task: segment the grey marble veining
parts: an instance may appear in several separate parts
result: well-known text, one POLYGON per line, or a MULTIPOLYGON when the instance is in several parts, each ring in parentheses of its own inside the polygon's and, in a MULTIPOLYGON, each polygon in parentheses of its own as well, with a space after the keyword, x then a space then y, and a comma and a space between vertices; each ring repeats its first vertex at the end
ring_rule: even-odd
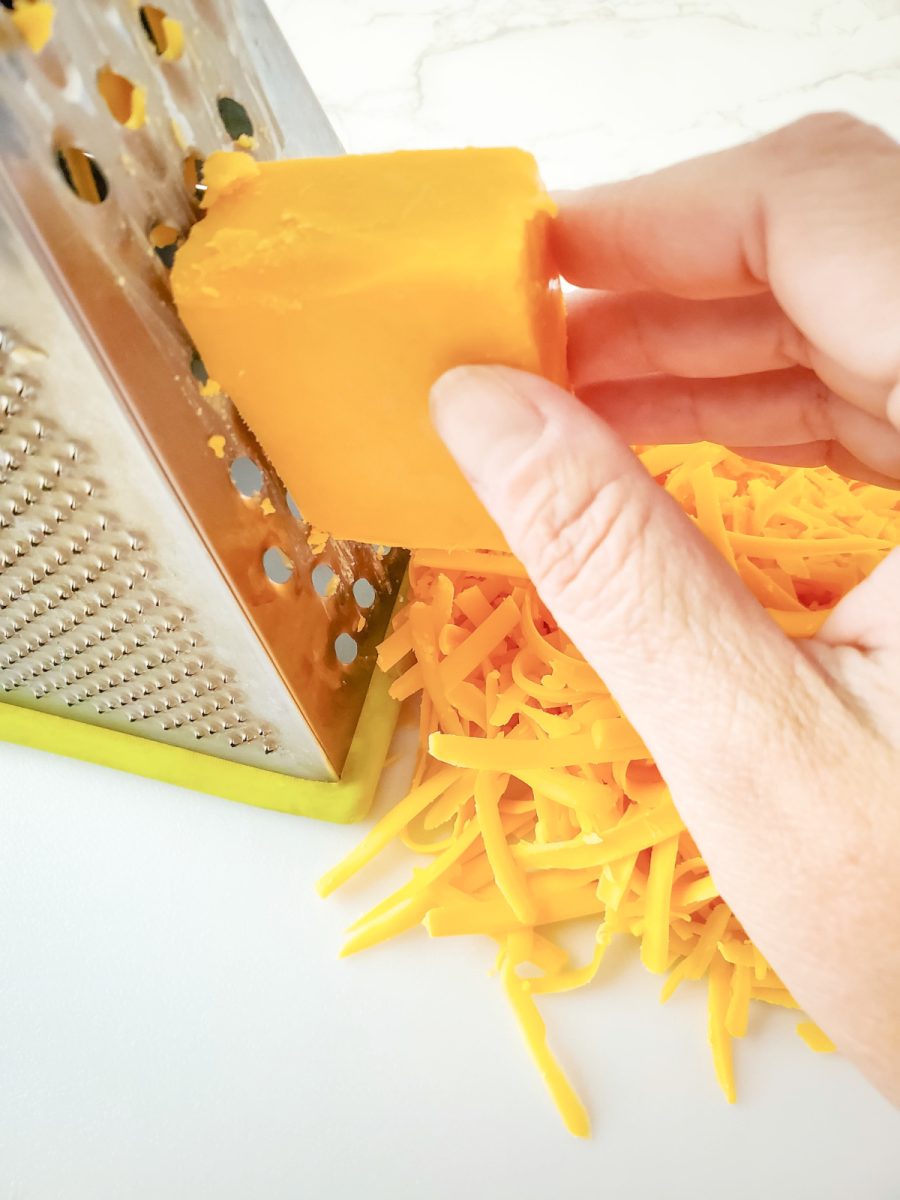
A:
POLYGON ((728 145, 818 109, 847 109, 900 135, 900 0, 570 0, 470 0, 466 3, 440 3, 435 0, 330 0, 329 4, 271 0, 302 64, 349 150, 360 152, 406 147, 515 143, 536 153, 549 186, 566 187, 633 174, 677 159, 728 145))

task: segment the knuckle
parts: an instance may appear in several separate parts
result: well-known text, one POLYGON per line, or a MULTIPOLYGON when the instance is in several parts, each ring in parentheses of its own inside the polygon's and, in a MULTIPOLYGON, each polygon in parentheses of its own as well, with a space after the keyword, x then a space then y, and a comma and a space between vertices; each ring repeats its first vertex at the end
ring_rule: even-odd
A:
POLYGON ((885 143, 893 144, 882 130, 849 113, 841 111, 829 111, 806 115, 776 131, 764 139, 783 166, 807 169, 834 165, 837 160, 844 167, 848 155, 882 150, 885 143))
POLYGON ((660 327, 665 330, 665 325, 654 310, 654 301, 641 297, 643 303, 637 302, 633 296, 627 295, 621 298, 621 315, 624 328, 628 333, 635 355, 648 373, 668 373, 672 366, 666 361, 665 344, 658 336, 660 327))
POLYGON ((586 480, 579 490, 552 488, 546 496, 539 523, 535 526, 536 544, 534 571, 549 598, 575 617, 589 614, 589 610, 597 608, 601 600, 605 606, 619 592, 632 589, 633 583, 622 586, 638 545, 650 521, 651 509, 643 498, 643 492, 624 477, 617 475, 598 488, 589 487, 586 480))
POLYGON ((799 426, 806 441, 812 443, 831 440, 835 437, 834 404, 837 399, 824 384, 813 375, 804 374, 799 380, 797 416, 799 426))
POLYGON ((848 138, 855 139, 868 136, 873 127, 848 112, 837 110, 833 110, 805 115, 777 132, 775 136, 777 140, 791 143, 810 144, 817 149, 828 149, 836 140, 842 143, 848 138))

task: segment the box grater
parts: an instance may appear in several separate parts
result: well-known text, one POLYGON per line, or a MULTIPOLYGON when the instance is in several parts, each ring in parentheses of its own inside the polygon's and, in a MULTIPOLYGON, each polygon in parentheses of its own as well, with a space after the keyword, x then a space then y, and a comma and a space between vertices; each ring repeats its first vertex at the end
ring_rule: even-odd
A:
POLYGON ((363 812, 388 747, 393 715, 373 660, 406 567, 402 550, 326 541, 309 529, 229 401, 209 380, 172 305, 167 275, 179 241, 199 214, 204 155, 236 144, 259 157, 339 154, 340 145, 262 0, 173 0, 165 9, 117 0, 60 1, 51 39, 38 54, 27 46, 7 0, 0 0, 0 514, 0 739, 36 745, 281 809, 347 820, 363 812))

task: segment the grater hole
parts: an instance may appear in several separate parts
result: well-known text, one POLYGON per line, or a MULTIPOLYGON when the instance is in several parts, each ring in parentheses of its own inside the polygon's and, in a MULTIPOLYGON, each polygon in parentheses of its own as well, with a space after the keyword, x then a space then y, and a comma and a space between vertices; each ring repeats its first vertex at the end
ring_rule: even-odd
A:
POLYGON ((288 582, 293 572, 294 567, 292 562, 280 547, 272 546, 265 551, 262 557, 262 565, 267 578, 274 584, 282 585, 288 582))
POLYGON ((190 365, 191 373, 194 377, 201 385, 205 385, 209 379, 209 374, 199 354, 195 349, 192 354, 190 365))
POLYGON ((203 180, 203 173, 204 159, 194 153, 190 153, 184 158, 182 166, 182 173, 185 186, 192 200, 199 203, 205 194, 206 186, 203 180))
POLYGON ((364 578, 360 578, 355 581, 353 585, 353 596, 360 608, 366 609, 371 608, 375 601, 376 597, 376 591, 370 581, 364 578))
POLYGON ((253 125, 247 112, 243 105, 231 97, 226 96, 219 99, 217 103, 219 114, 226 131, 233 141, 237 142, 242 138, 253 138, 253 125))
POLYGON ((229 471, 232 482, 237 490, 242 496, 249 497, 255 496, 260 492, 263 482, 263 473, 256 463, 247 456, 242 456, 235 459, 231 464, 229 471))
POLYGON ((97 87, 111 115, 118 123, 131 129, 138 129, 144 124, 145 112, 145 96, 144 89, 139 87, 126 77, 119 74, 108 67, 102 67, 97 74, 97 87))
POLYGON ((335 639, 334 646, 335 653, 339 662, 344 665, 349 665, 354 662, 358 654, 358 646, 356 640, 348 633, 342 633, 335 639))
POLYGON ((158 223, 151 228, 148 237, 155 253, 167 270, 172 268, 176 251, 181 240, 181 232, 175 227, 166 223, 158 223))
POLYGON ((97 205, 105 201, 109 193, 109 185, 105 175, 93 155, 78 147, 62 145, 56 149, 56 163, 62 177, 72 192, 80 199, 86 202, 97 205))
POLYGON ((174 61, 181 57, 184 46, 184 30, 181 22, 168 16, 165 11, 154 6, 142 6, 139 10, 140 22, 157 55, 167 61, 174 61))
POLYGON ((327 597, 333 595, 336 588, 337 575, 328 564, 320 563, 313 570, 311 576, 313 585, 317 594, 323 597, 327 597))
POLYGON ((302 521, 303 519, 301 512, 297 504, 292 495, 288 493, 286 496, 286 500, 288 508, 292 516, 296 519, 302 521))

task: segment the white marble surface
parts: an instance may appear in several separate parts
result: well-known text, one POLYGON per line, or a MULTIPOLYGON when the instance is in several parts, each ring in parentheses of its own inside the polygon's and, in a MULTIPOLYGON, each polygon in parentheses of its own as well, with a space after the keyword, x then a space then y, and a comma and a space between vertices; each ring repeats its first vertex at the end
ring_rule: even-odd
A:
MULTIPOLYGON (((411 937, 390 949, 343 963, 334 958, 343 925, 385 887, 380 871, 326 906, 314 899, 311 882, 358 834, 260 811, 0 745, 0 1195, 11 1200, 348 1200, 363 1195, 378 1200, 541 1200, 549 1196, 644 1200, 727 1196, 731 1200, 895 1200, 900 1194, 900 1120, 842 1062, 810 1055, 793 1035, 790 1015, 766 1011, 737 1055, 741 1104, 731 1111, 720 1100, 707 1059, 702 996, 685 994, 664 1011, 655 1002, 657 986, 628 954, 613 955, 605 986, 546 1004, 552 1040, 590 1103, 596 1134, 591 1144, 575 1144, 559 1127, 489 972, 489 948, 411 937)), ((816 108, 845 107, 900 133, 900 0, 468 0, 276 0, 275 7, 348 148, 356 151, 464 143, 520 143, 537 153, 550 186, 571 186, 630 173, 737 140, 816 108)))
POLYGON ((629 175, 744 139, 812 111, 840 108, 879 123, 900 137, 900 2, 894 0, 469 0, 465 4, 423 0, 272 0, 272 5, 349 151, 471 144, 517 144, 535 152, 550 187, 569 187, 629 175))

